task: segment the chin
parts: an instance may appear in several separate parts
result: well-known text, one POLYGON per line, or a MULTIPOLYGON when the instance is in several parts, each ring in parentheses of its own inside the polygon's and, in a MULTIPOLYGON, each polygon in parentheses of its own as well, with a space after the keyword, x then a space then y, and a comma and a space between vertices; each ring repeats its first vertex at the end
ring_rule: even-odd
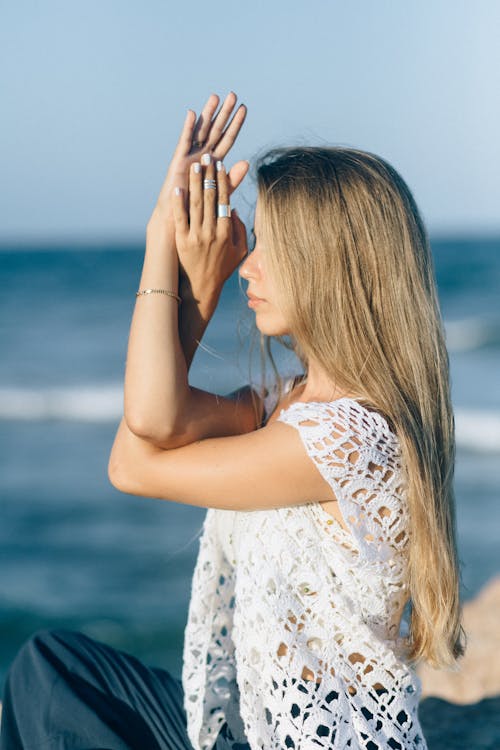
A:
POLYGON ((256 326, 262 334, 269 336, 285 336, 290 335, 289 327, 284 324, 284 322, 270 319, 266 320, 264 316, 259 320, 259 315, 256 315, 256 326))

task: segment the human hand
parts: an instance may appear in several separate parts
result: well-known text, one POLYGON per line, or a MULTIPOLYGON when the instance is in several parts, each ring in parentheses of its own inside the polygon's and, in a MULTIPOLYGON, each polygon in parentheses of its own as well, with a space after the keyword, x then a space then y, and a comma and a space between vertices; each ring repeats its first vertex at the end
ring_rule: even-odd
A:
POLYGON ((231 188, 229 177, 221 160, 215 161, 207 155, 202 158, 203 163, 195 162, 190 166, 188 192, 178 185, 173 192, 173 200, 175 227, 175 239, 179 261, 191 286, 193 296, 218 298, 224 284, 246 255, 248 251, 245 225, 233 209, 230 216, 218 216, 218 206, 222 205, 229 208, 229 199, 231 188), (206 186, 205 180, 211 180, 215 183, 212 187, 206 186))
MULTIPOLYGON (((161 226, 162 232, 167 231, 167 236, 172 242, 175 232, 175 226, 172 207, 172 195, 174 186, 180 186, 187 194, 190 165, 196 161, 200 161, 202 153, 210 153, 214 160, 223 160, 235 141, 246 117, 247 109, 244 103, 240 105, 229 123, 237 98, 234 92, 230 91, 215 118, 214 114, 220 100, 216 94, 210 95, 198 120, 193 110, 188 110, 180 136, 148 226, 161 226)), ((247 161, 238 161, 227 174, 229 196, 242 181, 248 171, 249 165, 247 161)))

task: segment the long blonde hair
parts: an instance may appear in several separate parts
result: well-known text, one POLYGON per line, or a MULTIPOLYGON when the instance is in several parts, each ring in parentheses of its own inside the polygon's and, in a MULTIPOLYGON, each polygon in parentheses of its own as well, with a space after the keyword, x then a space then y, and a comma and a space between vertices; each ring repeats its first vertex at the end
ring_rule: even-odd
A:
MULTIPOLYGON (((263 241, 266 251, 266 264, 277 288, 278 304, 293 332, 292 347, 306 370, 311 357, 343 391, 363 398, 388 419, 401 444, 411 522, 409 553, 410 618, 410 661, 424 660, 436 667, 456 667, 456 659, 464 653, 459 587, 460 579, 457 555, 453 480, 455 456, 454 418, 450 395, 449 361, 437 294, 433 261, 427 234, 411 192, 397 171, 381 158, 361 150, 337 147, 293 147, 272 149, 258 159, 256 170, 263 241)), ((270 355, 270 339, 261 333, 261 343, 270 355)))

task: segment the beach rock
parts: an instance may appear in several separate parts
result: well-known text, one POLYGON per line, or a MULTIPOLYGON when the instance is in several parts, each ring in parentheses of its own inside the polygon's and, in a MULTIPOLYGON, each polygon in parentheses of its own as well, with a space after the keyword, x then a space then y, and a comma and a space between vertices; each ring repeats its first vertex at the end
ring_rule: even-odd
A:
POLYGON ((463 623, 467 638, 466 653, 459 661, 459 671, 435 670, 427 665, 420 665, 417 670, 422 682, 422 699, 431 696, 438 697, 457 704, 474 704, 484 699, 500 695, 500 576, 496 576, 483 587, 476 598, 464 604, 463 623))

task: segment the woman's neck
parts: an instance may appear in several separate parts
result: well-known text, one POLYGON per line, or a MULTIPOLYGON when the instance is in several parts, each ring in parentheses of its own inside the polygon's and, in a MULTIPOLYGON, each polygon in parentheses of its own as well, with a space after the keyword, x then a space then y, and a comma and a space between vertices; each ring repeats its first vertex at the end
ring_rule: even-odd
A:
POLYGON ((293 384, 292 389, 300 401, 320 401, 329 402, 344 397, 352 397, 352 395, 337 387, 331 379, 326 376, 323 370, 313 363, 309 363, 305 377, 299 376, 293 384), (296 381, 301 384, 296 386, 296 381))

